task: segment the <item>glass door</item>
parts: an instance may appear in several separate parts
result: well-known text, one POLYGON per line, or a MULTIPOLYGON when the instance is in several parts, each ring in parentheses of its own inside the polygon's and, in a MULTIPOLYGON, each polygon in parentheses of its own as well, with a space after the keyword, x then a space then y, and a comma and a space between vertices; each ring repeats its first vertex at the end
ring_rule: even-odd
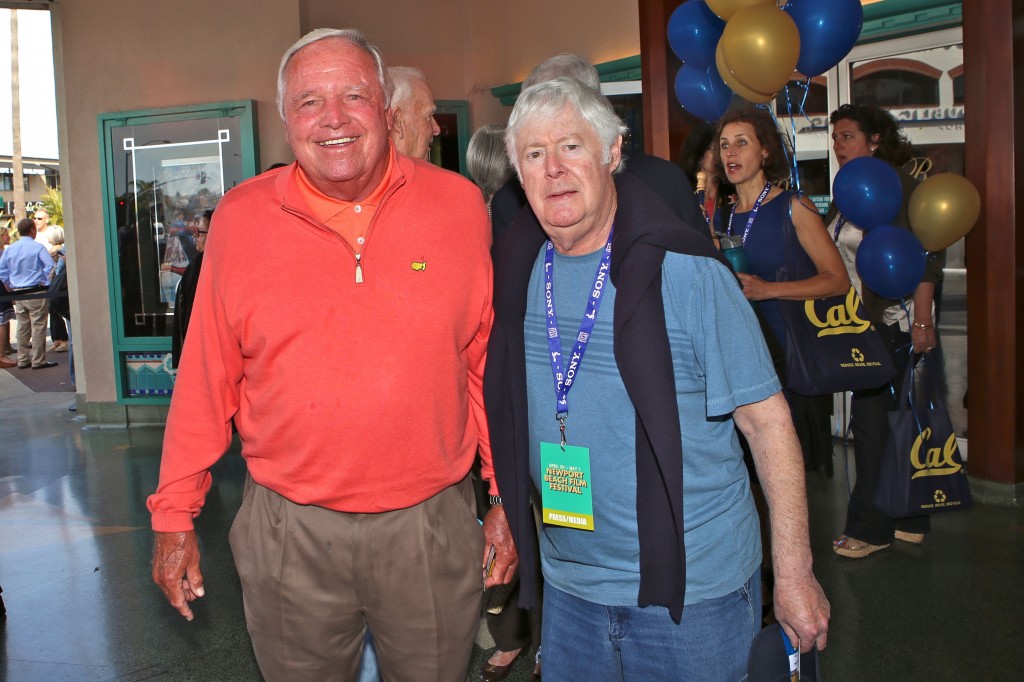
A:
POLYGON ((105 164, 104 187, 113 334, 120 398, 125 399, 166 401, 174 386, 167 358, 171 340, 175 294, 181 275, 196 255, 195 237, 203 212, 214 209, 224 193, 256 172, 255 122, 252 101, 153 111, 106 114, 100 116, 102 151, 105 164))

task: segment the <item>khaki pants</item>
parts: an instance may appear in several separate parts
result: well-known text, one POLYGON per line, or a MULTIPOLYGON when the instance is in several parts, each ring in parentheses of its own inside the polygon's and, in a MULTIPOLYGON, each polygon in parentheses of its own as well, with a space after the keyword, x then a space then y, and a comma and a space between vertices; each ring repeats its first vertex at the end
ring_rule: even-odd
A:
POLYGON ((14 302, 17 322, 17 359, 19 366, 42 366, 45 362, 46 344, 49 302, 47 298, 19 300, 14 302), (29 349, 30 342, 33 348, 29 349))
POLYGON ((293 503, 248 479, 243 503, 229 535, 242 588, 247 625, 261 670, 267 681, 344 681, 356 679, 365 627, 373 632, 383 680, 407 682, 453 682, 465 680, 479 619, 482 589, 481 564, 483 536, 475 514, 469 477, 414 507, 378 514, 353 514, 293 503))

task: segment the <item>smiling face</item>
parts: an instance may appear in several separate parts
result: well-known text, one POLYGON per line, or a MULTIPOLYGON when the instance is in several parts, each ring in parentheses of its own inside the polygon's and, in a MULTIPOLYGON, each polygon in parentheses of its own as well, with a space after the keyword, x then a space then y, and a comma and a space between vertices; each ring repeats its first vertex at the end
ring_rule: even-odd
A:
POLYGON ((529 202, 542 227, 559 252, 568 255, 581 255, 594 252, 605 245, 616 206, 616 197, 612 173, 619 163, 621 155, 621 136, 608 151, 608 162, 603 161, 606 151, 593 127, 578 115, 572 107, 567 106, 555 116, 538 114, 523 124, 516 135, 516 147, 522 183, 529 202))
POLYGON ((722 131, 720 139, 720 155, 722 164, 729 181, 738 187, 744 183, 755 182, 761 185, 765 183, 763 165, 767 157, 767 152, 758 139, 753 125, 747 122, 737 121, 726 125, 722 131))
POLYGON ((300 166, 316 188, 328 196, 348 201, 365 198, 378 185, 386 171, 391 110, 384 108, 385 98, 372 56, 356 46, 342 39, 324 39, 300 49, 290 60, 285 70, 286 82, 283 101, 287 140, 300 166))
POLYGON ((871 156, 874 152, 873 145, 866 134, 862 131, 858 123, 851 119, 840 119, 834 124, 832 134, 833 150, 840 167, 844 166, 850 160, 865 156, 871 156))

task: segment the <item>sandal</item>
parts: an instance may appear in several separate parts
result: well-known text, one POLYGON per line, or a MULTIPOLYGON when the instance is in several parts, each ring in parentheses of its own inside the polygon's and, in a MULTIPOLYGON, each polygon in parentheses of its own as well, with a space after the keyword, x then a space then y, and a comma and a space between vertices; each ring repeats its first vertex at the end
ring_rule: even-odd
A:
POLYGON ((912 544, 921 545, 924 541, 924 533, 915 533, 897 530, 895 532, 895 539, 912 544))
POLYGON ((846 535, 842 535, 833 542, 833 549, 836 554, 849 558, 862 558, 871 554, 889 547, 889 544, 881 545, 873 545, 850 537, 846 535))

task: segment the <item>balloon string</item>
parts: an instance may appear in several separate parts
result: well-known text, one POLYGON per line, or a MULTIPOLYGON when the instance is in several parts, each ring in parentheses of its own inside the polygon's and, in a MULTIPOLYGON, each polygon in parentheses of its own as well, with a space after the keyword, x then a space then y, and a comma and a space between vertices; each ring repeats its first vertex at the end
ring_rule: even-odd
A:
MULTIPOLYGON (((786 137, 789 137, 790 143, 789 148, 783 143, 783 151, 787 158, 788 164, 791 169, 791 187, 798 195, 802 196, 800 184, 799 171, 797 164, 795 145, 796 133, 796 126, 792 108, 792 103, 789 94, 789 87, 787 84, 783 89, 785 96, 786 108, 792 130, 792 134, 786 131, 786 137)), ((785 126, 781 126, 772 107, 770 105, 765 105, 777 129, 783 130, 785 126)))
POLYGON ((795 81, 795 84, 804 90, 801 100, 799 111, 809 126, 813 130, 815 127, 815 123, 806 112, 805 107, 810 91, 811 77, 807 77, 805 81, 795 81))

